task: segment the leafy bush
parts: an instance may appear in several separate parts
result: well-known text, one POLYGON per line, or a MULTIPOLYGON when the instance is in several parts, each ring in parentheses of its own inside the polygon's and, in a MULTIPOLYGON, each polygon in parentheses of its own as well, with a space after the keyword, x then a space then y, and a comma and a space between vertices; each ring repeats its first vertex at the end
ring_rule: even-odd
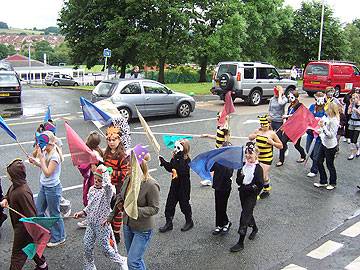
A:
MULTIPOLYGON (((169 69, 165 70, 165 83, 197 83, 199 80, 199 71, 187 66, 178 66, 178 67, 171 69, 169 69)), ((144 75, 146 79, 157 80, 158 76, 158 71, 149 71, 144 73, 144 75)), ((207 81, 210 82, 211 80, 211 73, 207 73, 207 81)))

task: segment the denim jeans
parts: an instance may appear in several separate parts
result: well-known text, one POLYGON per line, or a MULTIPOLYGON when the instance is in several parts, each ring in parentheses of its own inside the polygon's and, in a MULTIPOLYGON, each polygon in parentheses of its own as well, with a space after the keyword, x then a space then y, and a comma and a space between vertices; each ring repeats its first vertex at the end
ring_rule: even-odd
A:
MULTIPOLYGON (((316 140, 313 151, 312 152, 310 156, 310 157, 312 160, 312 165, 310 171, 311 172, 315 174, 319 173, 318 172, 318 158, 321 141, 317 139, 316 140)), ((311 136, 307 136, 306 145, 306 151, 308 152, 313 139, 313 137, 311 136)))
POLYGON ((123 228, 125 244, 126 249, 128 258, 127 257, 128 266, 129 270, 146 270, 145 263, 143 257, 149 242, 152 236, 152 230, 145 231, 141 232, 132 230, 129 226, 125 225, 124 224, 123 228))
MULTIPOLYGON (((45 216, 45 211, 48 210, 51 217, 60 217, 60 203, 62 192, 62 188, 61 184, 56 185, 58 186, 50 187, 40 186, 40 190, 36 201, 36 205, 38 216, 45 216)), ((51 233, 51 237, 50 242, 58 242, 65 239, 65 231, 63 219, 62 218, 54 224, 50 231, 51 233)))

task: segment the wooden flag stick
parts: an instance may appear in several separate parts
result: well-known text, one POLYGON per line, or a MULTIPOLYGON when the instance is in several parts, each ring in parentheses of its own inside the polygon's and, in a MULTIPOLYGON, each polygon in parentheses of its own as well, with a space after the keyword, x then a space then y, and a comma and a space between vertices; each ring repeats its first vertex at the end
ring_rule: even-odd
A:
POLYGON ((23 152, 26 156, 27 157, 29 157, 30 156, 19 142, 17 139, 16 142, 19 146, 23 152))
POLYGON ((27 218, 27 217, 20 213, 16 210, 12 208, 9 206, 7 206, 8 209, 19 215, 23 218, 27 218))

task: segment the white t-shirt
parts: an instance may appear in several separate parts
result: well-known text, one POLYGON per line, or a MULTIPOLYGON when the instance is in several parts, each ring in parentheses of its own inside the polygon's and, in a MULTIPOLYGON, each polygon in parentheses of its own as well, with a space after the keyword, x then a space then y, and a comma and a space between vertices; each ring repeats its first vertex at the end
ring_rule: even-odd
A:
MULTIPOLYGON (((42 186, 49 187, 53 187, 58 185, 59 184, 60 184, 61 164, 60 157, 56 150, 54 151, 51 158, 50 157, 50 162, 53 161, 54 161, 58 164, 57 165, 53 173, 53 174, 48 177, 47 178, 43 172, 44 171, 41 171, 40 178, 40 183, 42 186)), ((47 152, 45 155, 45 159, 47 159, 47 154, 48 156, 47 152)))

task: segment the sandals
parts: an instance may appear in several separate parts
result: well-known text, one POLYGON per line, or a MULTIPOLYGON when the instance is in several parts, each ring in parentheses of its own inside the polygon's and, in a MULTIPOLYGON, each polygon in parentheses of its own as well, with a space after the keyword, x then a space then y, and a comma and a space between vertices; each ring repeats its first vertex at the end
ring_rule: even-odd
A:
POLYGON ((305 158, 301 158, 295 162, 300 163, 301 163, 305 162, 305 158))
POLYGON ((285 165, 283 164, 285 163, 280 161, 276 163, 276 167, 279 167, 285 165))

